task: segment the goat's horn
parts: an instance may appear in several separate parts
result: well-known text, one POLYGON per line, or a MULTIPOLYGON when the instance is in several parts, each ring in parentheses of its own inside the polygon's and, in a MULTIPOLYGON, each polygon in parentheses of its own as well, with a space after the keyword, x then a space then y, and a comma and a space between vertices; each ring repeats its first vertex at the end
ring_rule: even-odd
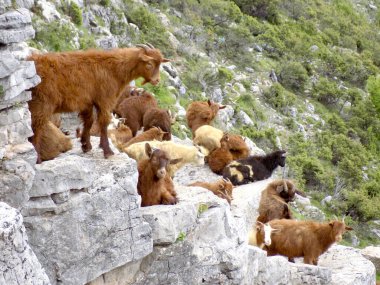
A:
POLYGON ((154 49, 156 48, 151 44, 147 42, 145 43, 149 48, 154 49))
POLYGON ((336 215, 333 215, 333 217, 335 220, 339 220, 338 219, 336 215))
POLYGON ((343 224, 346 216, 345 213, 342 219, 343 224))
POLYGON ((143 48, 145 50, 149 50, 150 48, 150 47, 144 44, 136 44, 136 47, 143 48))
POLYGON ((288 187, 285 179, 284 178, 283 183, 285 192, 288 193, 288 187))

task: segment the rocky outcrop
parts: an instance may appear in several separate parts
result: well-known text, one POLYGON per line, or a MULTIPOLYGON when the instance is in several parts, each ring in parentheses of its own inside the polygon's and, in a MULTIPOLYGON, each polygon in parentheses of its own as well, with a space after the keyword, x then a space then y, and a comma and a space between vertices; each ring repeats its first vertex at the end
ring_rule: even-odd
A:
POLYGON ((378 246, 369 246, 361 250, 361 253, 362 255, 373 263, 375 267, 377 272, 380 272, 380 247, 378 246))
POLYGON ((30 192, 30 200, 25 204, 23 209, 24 223, 27 230, 31 245, 48 275, 52 284, 85 284, 100 275, 124 264, 138 260, 152 252, 151 228, 142 218, 139 208, 140 198, 137 193, 137 175, 136 162, 124 154, 119 153, 114 149, 116 155, 109 159, 104 159, 102 150, 98 148, 99 138, 92 137, 92 143, 95 149, 86 155, 81 152, 79 143, 75 141, 73 150, 60 156, 53 160, 44 162, 36 167, 36 173, 30 192))
POLYGON ((28 244, 28 240, 23 222, 23 219, 20 212, 4 203, 0 202, 0 250, 1 254, 0 261, 0 284, 13 285, 23 285, 27 284, 34 285, 46 285, 50 284, 49 280, 40 263, 28 244))

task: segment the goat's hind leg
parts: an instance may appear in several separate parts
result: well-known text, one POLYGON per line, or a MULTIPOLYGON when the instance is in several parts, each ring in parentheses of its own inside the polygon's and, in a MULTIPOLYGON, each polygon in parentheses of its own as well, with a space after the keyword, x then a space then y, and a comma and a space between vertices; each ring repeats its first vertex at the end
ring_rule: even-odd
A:
POLYGON ((91 105, 91 108, 85 110, 81 112, 80 112, 79 116, 80 116, 83 122, 83 130, 82 132, 80 141, 82 145, 82 151, 85 153, 91 150, 92 146, 90 140, 90 130, 92 126, 94 120, 93 115, 93 109, 91 105))
POLYGON ((104 157, 107 158, 115 154, 112 150, 111 150, 108 139, 107 128, 110 122, 110 114, 101 110, 97 109, 98 111, 97 115, 98 115, 97 121, 100 129, 100 147, 103 149, 104 157))

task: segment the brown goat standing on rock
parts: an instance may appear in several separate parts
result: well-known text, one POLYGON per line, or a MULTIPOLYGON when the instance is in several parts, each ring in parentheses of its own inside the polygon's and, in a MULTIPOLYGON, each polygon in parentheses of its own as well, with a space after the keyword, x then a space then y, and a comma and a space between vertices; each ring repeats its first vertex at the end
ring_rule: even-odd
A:
POLYGON ((139 195, 141 195, 142 201, 141 206, 149 206, 162 204, 169 205, 177 204, 177 198, 173 182, 168 173, 168 165, 177 163, 182 159, 175 159, 171 160, 168 156, 166 152, 159 149, 152 149, 148 143, 145 144, 145 149, 148 159, 141 160, 138 164, 138 169, 139 175, 137 187, 139 195))
POLYGON ((234 185, 241 185, 256 181, 262 180, 270 177, 275 169, 279 166, 284 167, 286 158, 286 151, 280 150, 263 156, 251 156, 245 159, 240 159, 232 162, 226 166, 223 170, 223 177, 230 180, 234 185))
POLYGON ((133 136, 135 136, 137 132, 143 125, 143 119, 144 115, 149 109, 159 107, 156 99, 153 95, 146 91, 142 91, 142 95, 130 97, 123 100, 114 108, 114 113, 120 117, 125 119, 125 123, 132 131, 133 136))
POLYGON ((42 82, 32 89, 32 99, 28 102, 32 120, 32 127, 34 134, 32 138, 32 142, 38 154, 37 163, 41 163, 41 142, 42 130, 48 123, 49 119, 54 113, 73 112, 78 112, 83 122, 84 126, 81 138, 82 150, 88 153, 92 148, 90 140, 90 130, 93 123, 93 110, 95 106, 97 114, 97 119, 101 132, 100 145, 106 158, 114 154, 108 143, 107 128, 110 121, 110 114, 114 108, 118 98, 129 82, 140 77, 144 77, 144 83, 149 82, 155 85, 159 83, 160 79, 159 69, 161 63, 169 61, 164 58, 159 50, 145 45, 135 48, 123 48, 106 51, 96 50, 40 54, 33 54, 28 59, 34 61, 38 75, 42 78, 42 82))
POLYGON ((147 111, 143 117, 143 126, 145 131, 148 130, 153 127, 158 127, 163 131, 167 133, 163 136, 163 140, 171 140, 171 125, 175 122, 175 118, 171 114, 170 110, 168 110, 157 108, 152 108, 148 110, 147 111))
POLYGON ((264 248, 267 252, 269 257, 278 254, 286 256, 290 259, 297 257, 304 257, 304 263, 309 264, 317 265, 319 256, 325 252, 333 243, 341 241, 343 233, 347 230, 352 230, 352 228, 345 225, 344 221, 337 221, 337 220, 325 223, 320 223, 312 221, 300 221, 284 219, 279 220, 277 219, 269 222, 269 225, 276 230, 271 236, 271 245, 264 248))
POLYGON ((259 207, 259 216, 257 219, 258 222, 266 223, 272 220, 277 219, 292 219, 291 211, 289 207, 288 202, 294 201, 296 193, 305 196, 302 192, 296 189, 295 185, 289 180, 278 179, 273 181, 262 191, 261 196, 259 207))
POLYGON ((232 192, 234 187, 230 181, 225 179, 221 179, 212 183, 204 182, 195 182, 191 184, 188 185, 191 186, 197 186, 202 187, 209 190, 215 194, 217 196, 226 200, 230 204, 231 204, 232 198, 232 192))
POLYGON ((193 137, 195 136, 195 131, 201 126, 205 125, 209 125, 215 117, 220 109, 223 109, 227 107, 217 103, 211 102, 209 99, 207 102, 197 101, 191 103, 188 107, 186 113, 187 125, 191 128, 193 137))

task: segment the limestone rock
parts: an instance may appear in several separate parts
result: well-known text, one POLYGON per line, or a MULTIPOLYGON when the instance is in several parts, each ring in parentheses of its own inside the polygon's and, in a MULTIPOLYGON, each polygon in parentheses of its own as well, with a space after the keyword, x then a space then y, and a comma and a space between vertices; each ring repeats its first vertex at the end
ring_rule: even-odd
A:
POLYGON ((332 281, 328 284, 335 285, 366 285, 375 284, 376 280, 376 275, 375 266, 370 261, 366 259, 360 254, 360 250, 349 247, 338 245, 336 245, 331 247, 328 251, 319 257, 318 265, 332 269, 332 281))
POLYGON ((11 160, 6 160, 0 164, 0 200, 5 202, 16 208, 20 208, 24 203, 28 201, 29 197, 29 189, 31 188, 35 174, 33 167, 27 162, 20 158, 16 158, 11 160))
POLYGON ((0 78, 3 78, 10 75, 12 73, 18 68, 19 64, 19 63, 10 52, 6 51, 0 53, 0 78))
POLYGON ((147 223, 143 221, 139 208, 141 198, 137 194, 137 172, 136 163, 125 154, 117 153, 109 159, 104 159, 101 151, 97 146, 99 142, 98 138, 92 138, 95 148, 87 154, 82 154, 79 145, 74 143, 74 148, 70 153, 66 153, 52 160, 36 166, 36 176, 31 193, 34 197, 25 204, 23 211, 25 224, 32 247, 46 271, 52 284, 84 284, 94 279, 102 274, 127 263, 141 259, 152 251, 151 229, 147 223))
POLYGON ((13 285, 23 285, 27 284, 34 285, 46 285, 50 284, 49 280, 47 276, 33 251, 31 249, 28 243, 28 240, 23 223, 23 219, 19 211, 0 201, 0 249, 1 255, 0 259, 1 263, 0 272, 0 284, 13 285))
POLYGON ((240 110, 237 114, 236 116, 238 121, 243 125, 246 126, 253 126, 254 124, 254 122, 252 120, 244 111, 240 110))
POLYGON ((317 285, 326 285, 331 284, 332 277, 332 273, 330 269, 325 267, 309 265, 306 264, 288 263, 290 270, 290 280, 292 285, 306 285, 310 284, 317 285))
POLYGON ((373 246, 369 246, 361 250, 361 254, 366 258, 370 260, 374 265, 375 267, 377 272, 380 272, 380 247, 373 246))
POLYGON ((35 33, 33 28, 31 25, 31 18, 29 10, 21 8, 16 10, 10 11, 0 15, 0 44, 6 44, 13 43, 25 41, 34 37, 35 33))

